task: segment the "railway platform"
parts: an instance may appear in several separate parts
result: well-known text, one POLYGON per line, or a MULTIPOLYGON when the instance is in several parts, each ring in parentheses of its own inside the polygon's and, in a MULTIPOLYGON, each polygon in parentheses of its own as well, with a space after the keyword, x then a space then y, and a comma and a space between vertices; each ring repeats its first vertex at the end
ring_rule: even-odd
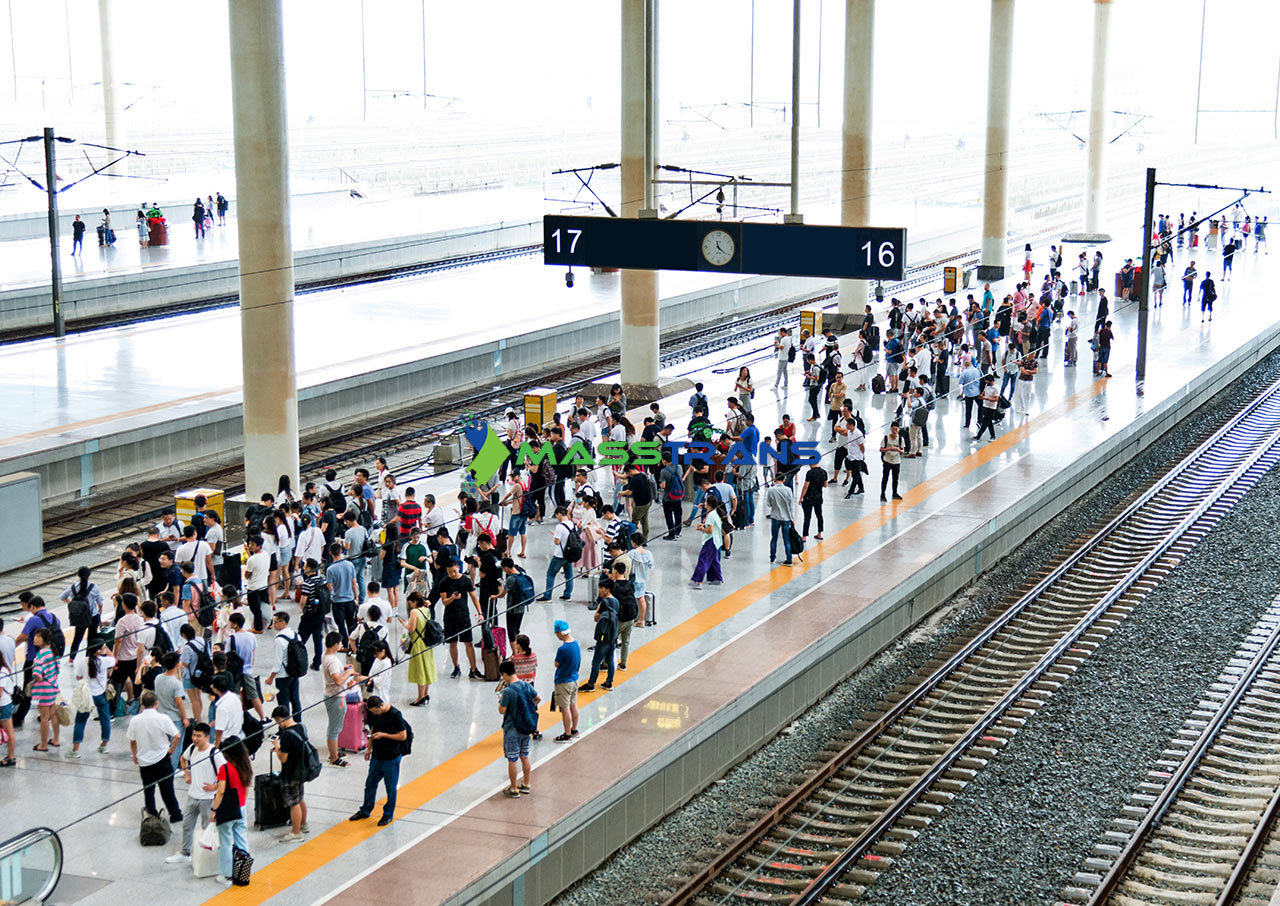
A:
MULTIPOLYGON (((1199 311, 1183 309, 1174 294, 1151 317, 1151 355, 1145 384, 1134 383, 1134 306, 1113 302, 1117 339, 1109 380, 1090 377, 1086 345, 1078 369, 1063 368, 1060 327, 1037 377, 1031 413, 1007 418, 994 442, 975 443, 961 427, 960 403, 942 399, 930 423, 931 445, 924 457, 904 462, 902 501, 880 505, 876 447, 896 400, 853 393, 868 427, 869 493, 847 500, 834 492, 828 497, 825 540, 812 542, 794 568, 768 564, 766 525, 738 532, 721 587, 687 588, 698 545, 688 532, 676 542, 652 541, 658 626, 635 631, 628 671, 618 673, 613 690, 582 696, 582 739, 571 744, 535 743, 534 794, 514 802, 499 795, 505 781, 496 702, 488 684, 448 677, 447 657, 438 651, 441 677, 426 708, 403 708, 410 692, 399 674, 393 697, 415 727, 416 746, 402 768, 397 820, 385 828, 347 821, 363 788, 360 761, 344 771, 328 768, 307 791, 313 833, 300 844, 280 844, 271 833, 250 833, 256 869, 251 887, 223 891, 133 844, 138 804, 136 772, 120 750, 75 761, 27 751, 4 784, 9 816, 63 829, 70 886, 88 906, 161 895, 176 904, 239 906, 332 900, 365 902, 542 904, 755 748, 980 571, 1082 495, 1265 354, 1280 346, 1280 317, 1268 303, 1277 274, 1267 257, 1239 258, 1233 281, 1220 284, 1215 321, 1201 325, 1199 311), (51 780, 69 793, 56 799, 34 792, 51 780)), ((789 394, 771 392, 772 360, 756 362, 741 348, 721 357, 728 365, 751 359, 758 389, 753 407, 762 429, 771 430, 785 411, 799 420, 801 437, 826 445, 825 422, 803 422, 802 388, 794 370, 789 394)), ((540 661, 537 686, 546 695, 554 652, 552 621, 566 618, 580 640, 591 636, 586 584, 578 583, 571 601, 538 604, 523 621, 540 661)), ((533 526, 527 564, 540 587, 549 547, 547 526, 533 526)), ((718 412, 731 387, 732 375, 701 361, 701 373, 718 412)), ((456 478, 403 474, 408 483, 448 501, 456 494, 456 478)), ((684 396, 662 401, 667 418, 682 426, 690 414, 684 396)), ((323 707, 304 714, 313 740, 323 736, 323 707)), ((304 678, 303 704, 319 700, 319 680, 304 678)), ((1095 303, 1071 299, 1087 328, 1095 303)), ((559 724, 559 715, 543 713, 544 730, 559 724)))

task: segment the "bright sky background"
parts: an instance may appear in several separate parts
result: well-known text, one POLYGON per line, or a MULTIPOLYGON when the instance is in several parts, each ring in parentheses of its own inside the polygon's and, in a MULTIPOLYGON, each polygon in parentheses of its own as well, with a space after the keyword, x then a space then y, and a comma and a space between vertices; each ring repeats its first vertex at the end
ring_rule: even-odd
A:
MULTIPOLYGON (((550 132, 585 117, 617 127, 619 3, 614 0, 559 0, 552 4, 491 0, 475 4, 426 0, 426 81, 430 93, 460 98, 451 109, 496 119, 535 120, 550 132)), ((875 126, 891 136, 981 130, 985 106, 986 46, 990 4, 984 0, 882 0, 877 4, 875 126)), ((422 1, 411 0, 285 0, 290 118, 357 123, 361 114, 361 10, 364 6, 365 77, 371 91, 422 92, 423 77, 422 1)), ((113 0, 119 75, 128 87, 134 129, 188 123, 215 130, 229 129, 229 72, 225 2, 196 3, 148 0, 113 0)), ((10 16, 1 19, 0 78, 0 126, 19 131, 80 115, 87 126, 100 106, 98 4, 95 0, 6 0, 10 16), (15 70, 18 102, 10 104, 15 70)), ((1111 106, 1154 115, 1151 131, 1191 130, 1200 44, 1201 0, 1115 0, 1112 18, 1111 106)), ((752 0, 667 0, 661 4, 661 97, 667 119, 680 118, 679 105, 746 101, 750 82, 752 0)), ((1016 14, 1014 127, 1036 113, 1087 108, 1093 4, 1088 0, 1020 0, 1016 14)), ((1207 0, 1203 107, 1273 109, 1280 63, 1280 3, 1269 0, 1207 0)), ((823 126, 839 123, 844 4, 836 0, 803 0, 804 101, 821 100, 823 126)), ((755 0, 755 95, 762 102, 789 98, 790 0, 755 0)), ((1202 118, 1202 129, 1226 129, 1243 138, 1271 138, 1271 113, 1202 118)), ((399 119, 421 112, 421 98, 369 97, 371 119, 399 119)))

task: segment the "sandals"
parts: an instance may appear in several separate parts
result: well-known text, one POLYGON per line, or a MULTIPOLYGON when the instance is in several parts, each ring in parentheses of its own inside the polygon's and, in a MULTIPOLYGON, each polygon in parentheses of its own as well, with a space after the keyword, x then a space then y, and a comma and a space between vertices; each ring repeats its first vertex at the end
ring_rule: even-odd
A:
POLYGON ((503 790, 503 795, 509 798, 520 798, 521 794, 518 789, 511 788, 507 788, 503 790))
POLYGON ((8 767, 12 767, 16 766, 16 760, 12 758, 6 758, 0 761, 0 768, 8 767))
POLYGON ((335 767, 349 767, 349 763, 344 758, 340 757, 335 760, 330 761, 329 764, 335 767))
POLYGON ((554 738, 554 742, 560 743, 569 741, 573 738, 571 735, 562 733, 554 738))
POLYGON ((38 745, 34 745, 32 749, 33 751, 42 752, 47 752, 50 750, 47 746, 42 748, 38 745))

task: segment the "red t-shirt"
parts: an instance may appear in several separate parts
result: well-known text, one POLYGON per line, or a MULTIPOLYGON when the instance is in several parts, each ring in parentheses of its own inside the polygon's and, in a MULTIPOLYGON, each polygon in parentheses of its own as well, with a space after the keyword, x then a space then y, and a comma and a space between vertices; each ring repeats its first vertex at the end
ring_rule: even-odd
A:
POLYGON ((226 781, 228 787, 236 792, 241 808, 245 805, 247 797, 247 790, 240 778, 238 772, 229 762, 225 762, 218 770, 217 777, 220 781, 226 781))
POLYGON ((398 505, 397 512, 402 528, 402 533, 406 534, 412 529, 418 526, 422 516, 422 507, 414 500, 405 500, 398 505))

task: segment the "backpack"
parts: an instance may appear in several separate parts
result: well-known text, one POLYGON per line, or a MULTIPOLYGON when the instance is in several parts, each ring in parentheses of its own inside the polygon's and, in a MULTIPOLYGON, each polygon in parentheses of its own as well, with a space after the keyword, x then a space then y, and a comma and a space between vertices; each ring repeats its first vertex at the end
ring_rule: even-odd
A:
POLYGON ((366 525, 366 536, 359 552, 356 556, 363 558, 367 561, 377 559, 378 555, 378 543, 372 534, 368 530, 366 525))
POLYGON ((923 427, 926 425, 928 416, 928 407, 923 405, 913 411, 911 418, 912 425, 919 427, 923 427))
POLYGON ((520 508, 520 515, 527 519, 535 517, 537 513, 537 501, 532 493, 526 489, 522 492, 520 508))
POLYGON ((533 687, 526 682, 513 685, 517 692, 517 703, 513 711, 513 724, 518 733, 525 735, 531 735, 538 732, 537 712, 536 707, 533 703, 533 687), (519 688, 521 685, 528 688, 519 688))
POLYGON ((211 687, 214 669, 207 645, 200 647, 193 641, 187 643, 187 647, 192 648, 196 653, 196 660, 191 669, 191 684, 199 690, 207 692, 211 687))
POLYGON ((193 598, 198 593, 201 606, 195 610, 196 621, 203 627, 208 628, 214 624, 216 611, 216 604, 210 595, 206 593, 197 580, 188 580, 186 584, 192 587, 193 598))
POLYGON ((684 499, 686 491, 683 478, 679 471, 672 466, 667 473, 667 488, 666 492, 668 500, 675 501, 679 501, 684 499))
POLYGON ((517 599, 513 601, 508 600, 508 606, 513 609, 518 608, 523 611, 524 607, 533 601, 536 596, 535 588, 532 578, 526 573, 522 571, 511 578, 515 581, 517 599))
POLYGON ((85 595, 80 595, 78 583, 68 606, 68 617, 70 625, 77 628, 88 627, 91 621, 91 610, 88 598, 88 590, 94 587, 91 583, 85 590, 85 595))
POLYGON ((568 529, 568 534, 562 546, 562 556, 567 562, 574 563, 579 561, 583 552, 584 546, 581 534, 577 527, 571 526, 568 529))
POLYGON ((161 620, 157 619, 153 622, 146 622, 147 626, 154 627, 155 631, 154 639, 152 645, 152 650, 158 650, 162 656, 174 650, 172 639, 162 625, 161 620))
POLYGON ((39 613, 44 627, 47 631, 50 649, 56 657, 60 658, 65 654, 66 642, 65 635, 56 621, 51 622, 44 610, 39 613))
POLYGON ((873 376, 871 383, 871 389, 874 394, 880 394, 885 392, 885 380, 883 376, 879 374, 873 376))
POLYGON ((297 727, 298 731, 296 735, 301 743, 304 751, 305 760, 302 767, 294 769, 294 775, 302 782, 312 782, 318 779, 322 770, 322 764, 317 749, 307 738, 305 729, 300 723, 297 727))
POLYGON ((375 660, 377 647, 384 641, 377 633, 377 625, 366 621, 361 624, 363 628, 356 647, 356 657, 364 672, 368 672, 368 666, 375 660))
POLYGON ((318 576, 312 592, 307 596, 307 600, 302 609, 302 616, 321 616, 330 612, 331 606, 331 599, 328 587, 324 580, 323 576, 318 576))
POLYGON ((234 636, 229 636, 227 640, 226 657, 227 671, 231 673, 234 677, 240 677, 244 671, 244 663, 242 658, 235 649, 235 645, 234 636))
POLYGON ((305 643, 296 634, 292 638, 286 638, 286 645, 284 663, 285 672, 287 676, 295 678, 304 676, 308 673, 309 660, 305 643))
MULTIPOLYGON (((429 648, 437 646, 443 643, 445 639, 445 635, 441 624, 434 620, 429 619, 424 621, 420 631, 421 636, 425 645, 429 648)), ((529 586, 532 587, 531 581, 529 586)))
POLYGON ((616 639, 618 631, 618 618, 617 611, 606 609, 599 617, 595 624, 594 640, 598 642, 607 641, 616 639))
POLYGON ((650 492, 651 500, 656 500, 658 497, 658 489, 657 482, 653 474, 646 469, 642 473, 646 479, 646 483, 650 492))
POLYGON ((796 348, 794 344, 790 344, 788 350, 787 355, 787 359, 788 363, 793 363, 796 358, 796 348))
POLYGON ((407 721, 404 721, 405 733, 405 738, 400 744, 400 756, 406 756, 412 754, 412 747, 414 739, 414 733, 412 728, 407 721))

